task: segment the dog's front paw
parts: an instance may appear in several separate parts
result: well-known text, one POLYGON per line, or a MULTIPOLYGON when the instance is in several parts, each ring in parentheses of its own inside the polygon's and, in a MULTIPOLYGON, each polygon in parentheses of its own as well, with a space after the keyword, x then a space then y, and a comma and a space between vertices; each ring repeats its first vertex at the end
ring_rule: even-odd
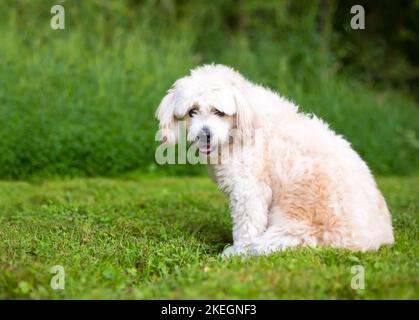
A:
POLYGON ((232 246, 225 248, 222 253, 221 256, 224 260, 224 258, 228 258, 234 256, 246 256, 247 254, 247 247, 244 245, 232 245, 232 246))

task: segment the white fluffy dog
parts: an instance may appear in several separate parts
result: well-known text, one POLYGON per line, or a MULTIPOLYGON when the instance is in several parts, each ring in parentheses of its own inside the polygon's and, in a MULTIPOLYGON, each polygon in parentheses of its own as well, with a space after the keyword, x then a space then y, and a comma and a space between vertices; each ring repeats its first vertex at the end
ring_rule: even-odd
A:
POLYGON ((185 121, 188 139, 198 146, 199 152, 209 158, 217 156, 217 160, 208 166, 211 175, 230 199, 234 244, 224 250, 223 255, 262 255, 292 247, 305 246, 328 246, 362 250, 378 249, 381 245, 394 243, 390 212, 366 164, 343 137, 335 134, 323 121, 314 116, 298 112, 298 107, 269 89, 253 84, 231 68, 221 65, 204 65, 191 71, 190 75, 176 81, 162 101, 156 113, 165 139, 172 143, 177 143, 180 119, 185 121), (256 145, 256 132, 263 135, 263 144, 256 145), (241 152, 230 154, 235 145, 240 145, 241 152))

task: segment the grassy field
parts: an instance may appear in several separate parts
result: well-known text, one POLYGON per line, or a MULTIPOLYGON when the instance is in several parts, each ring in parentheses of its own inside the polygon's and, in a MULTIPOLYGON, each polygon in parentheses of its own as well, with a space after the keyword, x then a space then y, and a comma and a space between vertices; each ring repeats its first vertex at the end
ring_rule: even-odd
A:
POLYGON ((231 228, 227 200, 207 178, 165 178, 130 174, 113 180, 104 178, 45 180, 27 182, 0 182, 0 298, 99 298, 156 298, 226 298, 287 299, 291 298, 342 299, 402 298, 419 299, 418 197, 419 177, 386 177, 377 179, 392 211, 397 243, 391 247, 383 247, 378 252, 355 253, 344 250, 309 248, 277 253, 271 256, 223 261, 220 257, 220 251, 231 242, 231 228), (65 290, 52 290, 50 286, 51 275, 50 268, 54 265, 62 265, 66 273, 65 290), (365 267, 365 290, 351 289, 351 268, 354 264, 365 267))

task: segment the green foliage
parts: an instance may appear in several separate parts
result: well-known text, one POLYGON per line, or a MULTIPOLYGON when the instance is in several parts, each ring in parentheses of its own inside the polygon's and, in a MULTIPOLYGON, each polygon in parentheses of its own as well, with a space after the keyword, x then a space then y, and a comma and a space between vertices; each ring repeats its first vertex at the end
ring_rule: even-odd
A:
POLYGON ((375 1, 357 0, 342 0, 337 3, 333 19, 334 29, 339 31, 338 38, 334 43, 334 47, 345 70, 349 71, 359 79, 381 85, 389 85, 400 88, 410 87, 418 99, 419 69, 419 1, 413 0, 394 1, 390 0, 375 1), (350 27, 349 19, 353 16, 348 15, 348 9, 356 4, 361 5, 365 8, 366 29, 355 33, 350 27))
POLYGON ((65 1, 66 17, 66 30, 54 31, 49 28, 50 8, 54 1, 5 1, 0 8, 0 178, 25 178, 35 175, 49 176, 58 175, 112 175, 139 168, 143 171, 163 170, 167 173, 180 174, 192 174, 201 172, 201 167, 175 166, 157 167, 154 161, 156 122, 153 114, 160 100, 175 79, 186 74, 190 68, 203 63, 217 62, 233 66, 253 81, 269 86, 295 101, 307 112, 313 112, 326 119, 336 131, 344 135, 369 163, 374 171, 382 173, 410 173, 417 169, 419 114, 417 103, 405 94, 375 89, 336 72, 337 54, 329 48, 332 31, 319 32, 318 19, 321 9, 316 1, 213 1, 209 2, 185 1, 103 1, 87 2, 65 1))
POLYGON ((307 248, 276 253, 267 257, 255 257, 243 260, 236 258, 225 261, 220 258, 221 250, 231 242, 231 227, 227 200, 207 178, 160 178, 131 174, 119 179, 107 179, 43 180, 35 182, 0 182, 0 299, 30 298, 34 299, 67 298, 119 299, 130 298, 178 299, 182 298, 197 299, 303 299, 419 299, 418 264, 419 258, 417 221, 419 205, 416 192, 419 187, 419 177, 377 179, 392 212, 396 241, 395 245, 382 247, 379 251, 362 253, 330 248, 307 248), (49 269, 55 265, 63 265, 66 274, 64 290, 51 290, 50 283, 52 276, 49 269), (365 267, 365 290, 352 290, 351 285, 351 268, 354 264, 365 267))

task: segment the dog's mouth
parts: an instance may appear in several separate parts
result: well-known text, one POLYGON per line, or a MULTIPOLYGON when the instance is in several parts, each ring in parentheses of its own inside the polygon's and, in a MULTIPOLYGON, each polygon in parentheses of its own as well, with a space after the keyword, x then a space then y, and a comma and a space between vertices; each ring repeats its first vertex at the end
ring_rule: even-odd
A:
POLYGON ((205 145, 199 146, 199 152, 202 154, 208 155, 214 151, 215 150, 215 146, 211 146, 211 144, 207 144, 205 145))

